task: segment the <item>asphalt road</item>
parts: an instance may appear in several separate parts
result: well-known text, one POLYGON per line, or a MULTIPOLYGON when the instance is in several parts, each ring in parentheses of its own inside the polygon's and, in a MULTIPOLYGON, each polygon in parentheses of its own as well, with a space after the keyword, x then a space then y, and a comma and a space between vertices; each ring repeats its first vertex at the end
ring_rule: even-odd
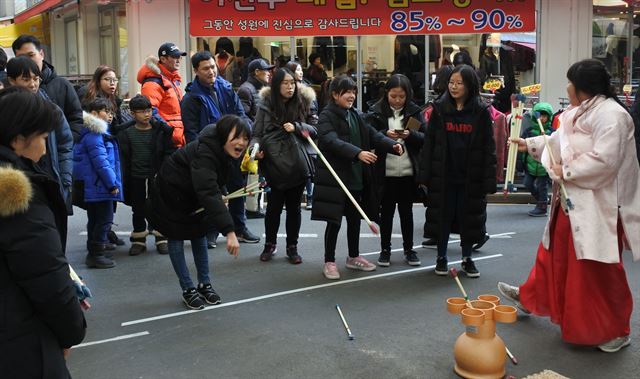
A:
MULTIPOLYGON (((455 378, 452 348, 457 336, 465 331, 457 316, 447 314, 445 304, 446 298, 460 295, 453 280, 433 274, 436 252, 432 249, 417 248, 423 266, 411 267, 403 263, 401 251, 392 255, 392 265, 369 273, 348 271, 344 267, 346 247, 344 222, 339 239, 337 261, 342 277, 341 281, 328 281, 322 276, 324 223, 309 221, 309 212, 304 211, 299 250, 305 262, 295 267, 284 259, 284 238, 279 238, 281 248, 275 259, 267 263, 258 260, 263 244, 242 244, 240 256, 235 260, 224 251, 224 240, 220 239, 218 248, 210 250, 210 262, 214 287, 224 302, 201 311, 187 311, 181 302, 180 289, 168 257, 156 254, 150 237, 147 242, 148 252, 135 258, 127 255, 129 243, 115 252, 117 267, 109 270, 88 270, 85 265, 85 213, 77 208, 69 224, 68 259, 94 292, 93 307, 87 314, 88 330, 84 344, 72 350, 68 363, 74 378, 455 378), (356 339, 349 342, 335 307, 340 305, 356 339)), ((640 371, 639 317, 636 311, 632 316, 632 345, 616 354, 605 354, 592 348, 569 345, 561 342, 559 328, 547 319, 521 315, 515 324, 498 324, 498 332, 519 361, 517 366, 507 362, 507 373, 518 378, 549 369, 571 378, 634 378, 640 371)), ((497 294, 496 281, 518 284, 525 280, 533 263, 546 219, 527 217, 528 205, 489 205, 488 232, 494 236, 474 257, 481 274, 479 279, 460 278, 471 297, 483 294, 497 294)), ((363 221, 360 252, 373 260, 377 259, 380 241, 372 236, 363 221)), ((630 254, 625 254, 625 262, 634 300, 638 302, 640 266, 632 264, 630 254)), ((130 209, 119 205, 114 228, 126 239, 130 230, 130 209)), ((422 241, 423 207, 416 206, 414 210, 415 229, 414 246, 422 241)), ((461 258, 458 243, 451 243, 448 260, 453 264, 461 258)), ((249 228, 260 235, 264 230, 263 220, 249 220, 249 228)), ((401 248, 399 221, 397 216, 392 247, 401 248)), ((187 260, 195 277, 190 251, 187 246, 187 260)))

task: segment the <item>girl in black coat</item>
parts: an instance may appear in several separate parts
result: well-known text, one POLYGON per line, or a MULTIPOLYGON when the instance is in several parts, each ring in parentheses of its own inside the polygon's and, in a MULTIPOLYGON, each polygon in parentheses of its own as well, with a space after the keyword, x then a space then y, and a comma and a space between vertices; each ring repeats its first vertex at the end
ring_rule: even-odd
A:
POLYGON ((214 228, 226 236, 228 253, 237 256, 239 249, 238 240, 234 231, 234 223, 222 197, 223 188, 228 181, 233 162, 243 156, 249 141, 250 129, 247 123, 236 115, 228 115, 221 118, 216 124, 205 127, 198 138, 178 150, 164 161, 150 188, 150 199, 147 203, 149 222, 157 230, 168 238, 169 255, 183 291, 183 300, 188 309, 203 309, 205 303, 218 304, 221 300, 212 287, 209 276, 209 267, 206 234, 214 228), (184 255, 184 240, 190 240, 199 282, 197 289, 191 279, 184 255))
POLYGON ((411 83, 405 75, 395 73, 386 83, 384 89, 384 96, 370 109, 366 119, 377 130, 402 144, 408 153, 401 156, 387 155, 384 151, 378 154, 378 160, 375 167, 382 193, 382 202, 380 219, 381 235, 381 251, 378 261, 378 266, 390 266, 391 244, 391 235, 395 210, 397 204, 400 217, 405 259, 408 264, 414 266, 420 265, 420 261, 413 249, 413 214, 412 209, 418 188, 416 181, 418 169, 419 152, 424 142, 425 123, 421 113, 421 109, 412 101, 413 93, 411 83))
MULTIPOLYGON (((378 132, 364 121, 357 110, 352 108, 356 95, 356 83, 344 74, 333 79, 330 89, 332 101, 320 115, 318 126, 319 147, 326 159, 370 218, 377 221, 379 204, 376 185, 372 167, 378 158, 371 149, 401 155, 404 151, 402 145, 378 132)), ((359 237, 361 216, 322 161, 319 160, 314 191, 314 206, 312 210, 312 219, 316 220, 327 221, 324 239, 325 247, 325 262, 323 273, 327 279, 340 279, 335 262, 335 250, 343 214, 347 219, 347 232, 349 256, 345 267, 356 270, 373 271, 377 267, 359 255, 359 237)))
POLYGON ((85 336, 86 324, 62 247, 59 227, 66 216, 66 208, 56 181, 39 169, 35 162, 39 161, 46 151, 46 136, 52 131, 56 114, 55 107, 38 96, 18 87, 0 91, 0 187, 0 306, 2 313, 0 320, 0 375, 4 378, 70 378, 64 357, 70 347, 81 342, 85 336))
POLYGON ((260 256, 261 261, 269 261, 276 252, 276 241, 282 210, 286 203, 286 253, 290 263, 297 264, 303 262, 297 250, 298 236, 301 224, 300 200, 306 183, 313 173, 312 161, 307 152, 307 141, 301 134, 305 132, 315 139, 316 133, 315 127, 308 123, 316 121, 311 112, 311 106, 315 98, 313 89, 306 87, 299 87, 296 83, 293 72, 286 68, 276 70, 270 87, 264 87, 260 92, 261 101, 257 114, 254 128, 255 140, 262 150, 255 155, 260 161, 260 167, 271 189, 265 217, 265 246, 260 256))
POLYGON ((480 274, 471 258, 472 244, 484 241, 486 214, 486 195, 496 191, 495 167, 496 163, 495 147, 491 119, 487 109, 481 102, 479 96, 479 81, 473 68, 465 64, 455 67, 449 78, 447 92, 433 104, 433 112, 429 121, 420 163, 419 183, 425 183, 428 189, 427 200, 427 218, 425 232, 426 236, 435 238, 438 242, 438 255, 435 271, 436 275, 447 275, 447 249, 449 236, 453 223, 459 226, 463 259, 462 270, 470 277, 478 278, 480 274))

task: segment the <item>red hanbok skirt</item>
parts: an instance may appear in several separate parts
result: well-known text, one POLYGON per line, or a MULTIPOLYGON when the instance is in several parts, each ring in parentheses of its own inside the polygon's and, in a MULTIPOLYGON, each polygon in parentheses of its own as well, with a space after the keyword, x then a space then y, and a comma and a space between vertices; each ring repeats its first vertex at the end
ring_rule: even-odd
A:
MULTIPOLYGON (((539 316, 549 316, 552 322, 560 326, 563 340, 569 343, 584 345, 598 345, 618 337, 630 335, 630 318, 632 311, 632 298, 622 261, 614 265, 585 259, 579 261, 576 256, 569 217, 558 207, 552 220, 550 250, 546 250, 541 243, 538 249, 536 262, 527 280, 520 288, 520 301, 524 307, 539 316)), ((621 255, 623 236, 622 228, 619 222, 618 227, 619 244, 618 248, 621 255)))

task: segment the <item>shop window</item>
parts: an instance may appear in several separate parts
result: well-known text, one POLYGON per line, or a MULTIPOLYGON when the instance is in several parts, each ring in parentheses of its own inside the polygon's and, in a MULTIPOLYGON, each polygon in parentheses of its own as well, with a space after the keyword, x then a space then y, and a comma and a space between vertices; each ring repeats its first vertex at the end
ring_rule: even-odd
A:
POLYGON ((594 0, 592 31, 592 57, 601 60, 606 66, 612 76, 612 84, 620 95, 624 94, 625 84, 632 84, 633 93, 637 90, 640 76, 640 26, 640 22, 636 12, 640 12, 640 7, 619 1, 612 1, 594 0))

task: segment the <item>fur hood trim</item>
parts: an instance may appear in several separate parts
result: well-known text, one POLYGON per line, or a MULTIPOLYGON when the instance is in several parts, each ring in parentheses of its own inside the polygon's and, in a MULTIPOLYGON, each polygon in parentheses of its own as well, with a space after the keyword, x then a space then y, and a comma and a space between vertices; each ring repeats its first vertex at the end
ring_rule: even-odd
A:
POLYGON ((26 212, 33 195, 32 187, 30 182, 26 175, 21 171, 12 167, 0 167, 0 217, 7 217, 26 212))
MULTIPOLYGON (((298 83, 297 86, 299 93, 306 102, 310 105, 316 100, 316 94, 314 89, 306 85, 298 83)), ((271 87, 265 86, 259 90, 259 96, 263 101, 269 99, 271 95, 271 87)))
POLYGON ((148 56, 145 60, 145 64, 150 70, 158 75, 161 75, 161 70, 159 66, 159 58, 158 58, 154 56, 148 56))
POLYGON ((94 116, 91 114, 83 111, 83 121, 84 125, 83 126, 91 132, 99 134, 106 134, 108 129, 108 125, 106 121, 94 116))

